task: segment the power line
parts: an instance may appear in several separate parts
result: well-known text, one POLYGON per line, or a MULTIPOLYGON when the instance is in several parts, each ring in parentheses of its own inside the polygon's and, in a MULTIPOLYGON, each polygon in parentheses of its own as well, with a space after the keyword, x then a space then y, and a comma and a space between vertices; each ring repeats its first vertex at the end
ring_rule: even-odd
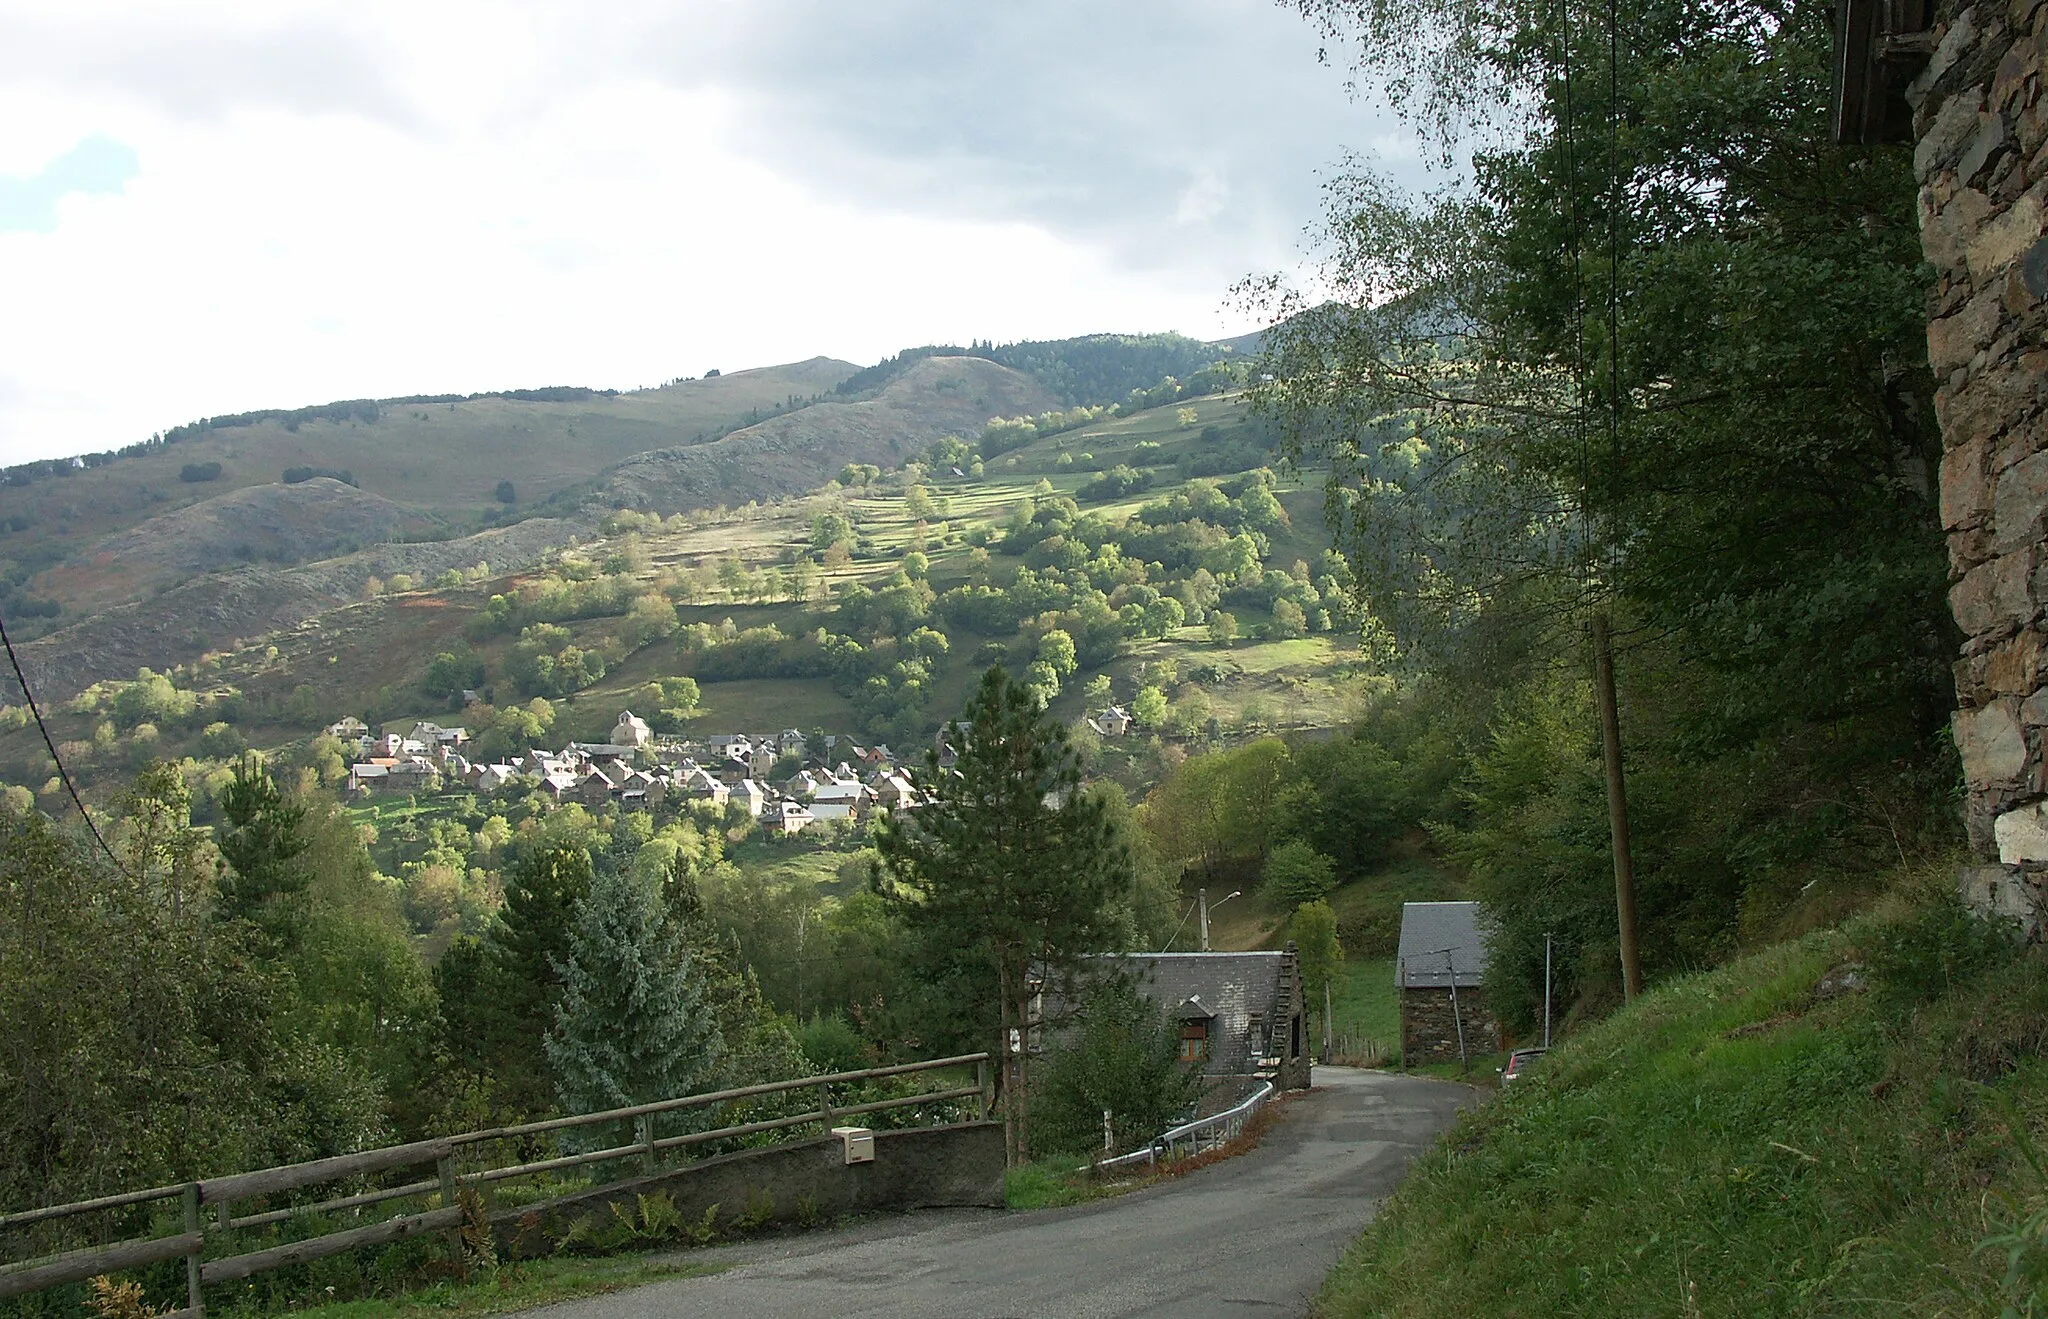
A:
POLYGON ((119 862, 93 820, 64 764, 38 705, 12 643, 5 630, 4 614, 0 614, 0 644, 4 647, 28 707, 39 729, 59 776, 78 812, 102 851, 118 866, 119 862))

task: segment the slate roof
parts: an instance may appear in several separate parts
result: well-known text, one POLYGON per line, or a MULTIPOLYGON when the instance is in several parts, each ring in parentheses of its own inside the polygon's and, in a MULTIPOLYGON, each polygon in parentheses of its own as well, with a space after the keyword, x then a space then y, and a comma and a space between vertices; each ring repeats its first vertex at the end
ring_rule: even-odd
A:
POLYGON ((1168 1020, 1208 1019, 1210 1023, 1210 1057, 1205 1071, 1224 1074, 1248 1074, 1255 1071, 1259 1057, 1265 1056, 1279 994, 1284 954, 1279 952, 1129 954, 1107 958, 1140 974, 1140 991, 1157 1003, 1168 1020), (1259 1016, 1259 1037, 1252 1039, 1250 1017, 1259 1016))
POLYGON ((1396 969, 1396 985, 1405 988, 1441 989, 1475 987, 1481 984, 1488 959, 1478 919, 1478 904, 1471 902, 1404 902, 1396 969))

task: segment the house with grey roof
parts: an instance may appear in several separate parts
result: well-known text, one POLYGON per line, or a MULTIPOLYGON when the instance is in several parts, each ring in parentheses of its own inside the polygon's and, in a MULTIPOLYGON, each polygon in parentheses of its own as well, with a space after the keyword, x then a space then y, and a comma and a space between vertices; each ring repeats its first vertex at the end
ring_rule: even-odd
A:
POLYGON ((1403 1065, 1427 1062, 1461 1061, 1498 1050, 1501 1044, 1501 1030, 1487 1003, 1483 981, 1487 965, 1487 950, 1475 901, 1405 902, 1396 965, 1403 1065))
MULTIPOLYGON (((1200 1107, 1203 1112, 1220 1111, 1234 1103, 1261 1080, 1272 1079, 1283 1088, 1308 1088, 1310 1071, 1299 964, 1292 942, 1282 951, 1119 954, 1091 959, 1100 969, 1136 976, 1139 990, 1158 1006, 1180 1039, 1183 1060, 1200 1063, 1209 1087, 1200 1107)), ((1085 999, 1077 1011, 1086 1013, 1085 999)))

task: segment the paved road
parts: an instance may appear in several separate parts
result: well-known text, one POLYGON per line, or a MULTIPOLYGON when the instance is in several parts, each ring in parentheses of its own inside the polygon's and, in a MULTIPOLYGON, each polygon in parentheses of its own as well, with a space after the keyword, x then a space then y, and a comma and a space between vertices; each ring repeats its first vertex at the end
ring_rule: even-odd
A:
POLYGON ((1464 1086, 1388 1074, 1318 1066, 1313 1091, 1296 1099, 1255 1151, 1162 1185, 1082 1206, 1024 1214, 962 1210, 885 1217, 851 1228, 785 1237, 691 1254, 689 1259, 738 1265, 722 1274, 667 1282, 547 1308, 545 1319, 674 1319, 691 1315, 731 1319, 907 1319, 1024 1316, 1040 1319, 1301 1315, 1325 1274, 1399 1180, 1409 1162, 1476 1094, 1464 1086))

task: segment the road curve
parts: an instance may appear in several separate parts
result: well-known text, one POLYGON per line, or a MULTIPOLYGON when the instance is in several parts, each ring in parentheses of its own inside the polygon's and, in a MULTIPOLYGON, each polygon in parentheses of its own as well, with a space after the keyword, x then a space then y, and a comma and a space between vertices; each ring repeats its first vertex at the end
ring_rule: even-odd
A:
POLYGON ((735 1265, 731 1270, 552 1306, 536 1313, 550 1319, 753 1319, 949 1319, 1030 1316, 1034 1319, 1108 1319, 1302 1314, 1324 1276, 1398 1182, 1408 1164, 1477 1094, 1465 1086, 1386 1073, 1318 1066, 1313 1090, 1292 1100, 1257 1150, 1158 1186, 1073 1208, 1026 1213, 960 1210, 882 1217, 859 1225, 690 1253, 690 1260, 735 1265))

